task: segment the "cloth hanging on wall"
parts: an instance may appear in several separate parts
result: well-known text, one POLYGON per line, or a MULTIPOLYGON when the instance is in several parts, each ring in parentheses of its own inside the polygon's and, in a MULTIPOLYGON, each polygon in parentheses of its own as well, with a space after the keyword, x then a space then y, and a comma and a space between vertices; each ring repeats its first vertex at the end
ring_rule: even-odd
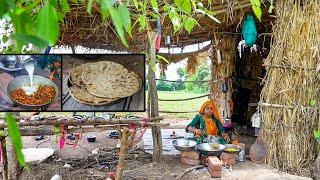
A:
POLYGON ((254 45, 257 39, 257 31, 254 18, 252 15, 247 14, 243 22, 242 29, 243 38, 244 38, 246 45, 250 46, 251 48, 254 45))

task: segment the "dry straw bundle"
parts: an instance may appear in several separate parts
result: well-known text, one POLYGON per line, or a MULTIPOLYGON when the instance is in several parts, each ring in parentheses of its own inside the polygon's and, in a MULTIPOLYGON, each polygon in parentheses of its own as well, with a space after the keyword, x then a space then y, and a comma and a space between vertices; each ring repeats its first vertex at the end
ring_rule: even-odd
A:
POLYGON ((277 20, 273 30, 274 34, 272 47, 269 55, 265 62, 267 73, 264 79, 265 85, 262 91, 259 108, 262 114, 262 125, 259 137, 267 146, 269 152, 266 160, 268 164, 273 166, 281 170, 300 175, 311 176, 310 170, 319 152, 319 146, 312 135, 313 129, 320 129, 320 100, 319 96, 320 88, 320 28, 320 3, 316 0, 303 1, 277 1, 277 20))
MULTIPOLYGON (((225 82, 220 79, 222 79, 226 77, 230 77, 235 70, 235 63, 234 61, 236 53, 235 41, 236 41, 234 36, 220 34, 215 36, 215 45, 211 50, 209 54, 212 62, 212 80, 218 80, 220 81, 216 81, 212 82, 211 87, 211 94, 212 98, 216 101, 220 115, 223 111, 225 107, 225 101, 231 99, 231 93, 232 95, 231 86, 232 86, 231 81, 228 81, 228 85, 229 87, 227 93, 225 94, 221 91, 221 87, 223 82, 225 82), (221 52, 216 52, 219 51, 221 52)), ((230 112, 229 111, 229 116, 231 116, 230 112)))

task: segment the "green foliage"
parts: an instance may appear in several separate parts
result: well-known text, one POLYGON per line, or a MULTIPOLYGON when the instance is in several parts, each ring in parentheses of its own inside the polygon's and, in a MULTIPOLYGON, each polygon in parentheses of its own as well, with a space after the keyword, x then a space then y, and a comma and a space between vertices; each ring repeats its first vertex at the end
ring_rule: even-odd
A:
MULTIPOLYGON (((199 24, 194 17, 198 14, 202 14, 219 23, 221 22, 214 17, 214 13, 211 9, 211 2, 204 6, 201 0, 185 0, 163 1, 159 5, 157 0, 147 0, 143 1, 137 0, 124 1, 106 0, 70 0, 36 0, 32 1, 28 0, 0 0, 0 18, 5 20, 14 26, 14 30, 7 35, 2 37, 2 41, 6 41, 11 37, 17 42, 3 51, 7 52, 22 52, 24 46, 30 43, 39 48, 47 46, 52 46, 56 44, 60 34, 60 22, 63 22, 65 17, 70 11, 70 3, 74 3, 85 4, 87 13, 92 14, 92 9, 95 5, 100 8, 100 12, 103 20, 111 20, 114 26, 116 33, 124 46, 128 46, 126 39, 126 33, 131 37, 133 28, 137 23, 139 31, 143 31, 150 30, 151 26, 149 23, 154 23, 162 17, 169 17, 173 28, 174 34, 184 29, 190 34, 194 27, 199 24), (134 12, 136 22, 132 23, 131 20, 134 12), (129 7, 134 9, 129 9, 129 7)), ((259 20, 261 19, 261 4, 260 0, 250 0, 254 11, 259 20)))
POLYGON ((320 144, 320 131, 318 131, 314 130, 313 132, 314 136, 319 144, 320 144))
POLYGON ((55 45, 56 41, 58 40, 59 34, 59 21, 58 17, 57 12, 52 2, 51 4, 48 0, 40 11, 37 17, 37 27, 36 32, 37 30, 37 36, 42 39, 47 40, 48 44, 48 45, 52 46, 55 45))
POLYGON ((261 20, 262 13, 261 6, 261 0, 250 0, 252 7, 254 13, 259 20, 260 22, 261 20))
POLYGON ((22 151, 22 143, 20 131, 19 127, 16 122, 16 120, 11 112, 7 113, 5 118, 8 128, 8 133, 9 137, 11 140, 14 147, 15 152, 19 163, 21 167, 26 167, 26 165, 24 157, 22 151))
POLYGON ((156 86, 157 91, 172 91, 174 90, 171 84, 161 80, 159 81, 157 81, 156 86))
POLYGON ((193 83, 186 83, 186 91, 191 92, 199 93, 203 93, 208 92, 209 87, 208 84, 209 83, 201 82, 196 82, 199 81, 205 81, 210 79, 210 68, 209 66, 205 64, 206 65, 202 65, 198 67, 197 66, 197 70, 195 74, 191 76, 187 77, 187 81, 197 81, 193 83))

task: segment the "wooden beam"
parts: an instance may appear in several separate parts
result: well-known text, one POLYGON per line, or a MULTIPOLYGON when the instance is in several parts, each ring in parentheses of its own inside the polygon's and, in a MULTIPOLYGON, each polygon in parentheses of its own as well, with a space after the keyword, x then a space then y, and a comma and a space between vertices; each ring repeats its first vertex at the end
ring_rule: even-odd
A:
MULTIPOLYGON (((92 119, 82 120, 68 119, 64 118, 65 119, 40 120, 42 121, 32 121, 18 122, 18 125, 21 127, 28 126, 32 126, 51 125, 58 125, 63 124, 69 126, 75 126, 94 125, 106 125, 125 124, 135 123, 139 124, 141 121, 141 119, 114 119, 110 120, 98 119, 92 119)), ((161 117, 155 117, 151 118, 147 118, 147 123, 149 119, 149 122, 154 122, 164 119, 161 117)), ((2 124, 0 124, 0 130, 1 128, 5 128, 8 126, 4 123, 2 124)))
MULTIPOLYGON (((83 133, 96 132, 100 132, 110 130, 114 130, 118 128, 120 125, 120 128, 129 127, 129 124, 116 124, 114 125, 102 125, 91 127, 71 127, 69 126, 67 130, 67 133, 71 134, 74 133, 83 133)), ((55 133, 53 128, 51 129, 30 129, 20 128, 21 136, 29 136, 48 135, 54 135, 55 133)), ((170 124, 168 123, 147 123, 146 125, 148 129, 149 128, 153 126, 166 127, 170 126, 170 124)), ((2 137, 6 137, 8 134, 6 130, 5 130, 2 137)), ((137 125, 137 127, 141 127, 141 125, 137 125)))

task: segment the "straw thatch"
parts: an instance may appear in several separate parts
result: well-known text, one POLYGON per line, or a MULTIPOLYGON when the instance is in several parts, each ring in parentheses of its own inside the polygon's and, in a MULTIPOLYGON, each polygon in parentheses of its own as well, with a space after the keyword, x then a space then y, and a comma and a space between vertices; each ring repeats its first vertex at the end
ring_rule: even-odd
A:
POLYGON ((216 101, 219 113, 222 115, 225 108, 227 114, 224 115, 231 117, 231 111, 227 105, 227 101, 231 99, 232 91, 232 82, 229 78, 235 70, 235 64, 234 60, 236 55, 236 50, 235 43, 236 45, 236 40, 234 36, 217 34, 215 37, 215 42, 216 46, 212 48, 210 52, 210 56, 212 67, 212 71, 211 75, 213 80, 219 80, 216 82, 212 82, 210 92, 211 90, 211 98, 216 101), (228 86, 228 90, 225 94, 221 90, 222 83, 225 81, 227 81, 228 86), (217 59, 219 55, 221 57, 221 61, 217 59), (221 53, 217 53, 218 50, 221 53))
POLYGON ((268 164, 273 166, 278 169, 296 174, 311 176, 310 170, 319 152, 319 148, 312 134, 312 130, 320 128, 320 93, 320 51, 320 20, 319 16, 320 8, 320 2, 316 0, 311 0, 307 1, 277 1, 277 19, 273 30, 274 34, 273 44, 269 55, 265 63, 267 69, 267 73, 264 79, 265 85, 262 91, 261 95, 259 108, 262 114, 262 125, 259 137, 267 146, 269 151, 268 156, 266 160, 268 164))
MULTIPOLYGON (((111 21, 103 21, 99 12, 99 8, 93 5, 93 12, 90 16, 86 11, 86 6, 79 4, 77 5, 71 5, 71 11, 67 16, 61 27, 61 36, 59 41, 59 45, 75 46, 79 45, 91 48, 99 48, 117 51, 127 51, 137 53, 145 52, 148 44, 147 41, 146 32, 138 32, 138 26, 137 24, 133 30, 133 38, 127 37, 129 48, 125 48, 120 42, 116 34, 111 21)), ((225 1, 213 1, 210 8, 217 14, 215 15, 222 23, 219 24, 205 16, 199 15, 195 17, 200 25, 202 27, 196 26, 193 30, 191 34, 189 34, 183 30, 173 35, 172 25, 169 19, 161 19, 162 31, 162 44, 164 44, 165 35, 171 35, 171 45, 182 47, 188 45, 203 42, 211 39, 215 31, 220 30, 225 30, 230 29, 234 30, 240 21, 244 13, 248 12, 252 12, 250 0, 244 0, 234 1, 229 0, 225 1)), ((137 17, 135 14, 132 14, 132 21, 135 22, 137 17)), ((152 28, 155 28, 155 23, 151 23, 152 28)), ((204 5, 206 5, 207 1, 203 1, 204 5)))

